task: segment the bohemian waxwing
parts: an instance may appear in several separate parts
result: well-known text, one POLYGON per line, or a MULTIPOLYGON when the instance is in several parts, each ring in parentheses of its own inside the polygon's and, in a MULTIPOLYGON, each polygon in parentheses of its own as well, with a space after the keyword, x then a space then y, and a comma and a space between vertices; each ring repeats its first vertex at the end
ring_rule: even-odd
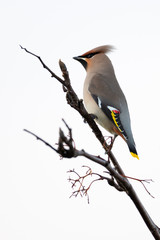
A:
POLYGON ((85 106, 88 112, 94 116, 95 121, 103 127, 112 134, 114 135, 114 138, 119 135, 124 139, 128 146, 132 156, 139 159, 136 149, 131 129, 130 118, 128 107, 125 97, 117 81, 113 67, 111 62, 109 58, 105 54, 112 50, 112 47, 108 45, 104 45, 93 49, 77 57, 74 57, 74 59, 79 61, 84 67, 87 73, 84 85, 83 93, 85 106))

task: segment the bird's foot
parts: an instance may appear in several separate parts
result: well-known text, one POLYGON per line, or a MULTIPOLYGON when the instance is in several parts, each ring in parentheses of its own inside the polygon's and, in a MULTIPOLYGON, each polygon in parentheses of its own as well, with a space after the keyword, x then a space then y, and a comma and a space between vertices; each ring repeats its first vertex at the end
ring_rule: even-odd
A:
POLYGON ((99 118, 97 116, 93 114, 89 114, 92 118, 94 120, 99 118))
POLYGON ((106 142, 105 142, 107 145, 108 146, 108 149, 107 149, 106 154, 109 154, 112 149, 113 146, 113 144, 117 135, 114 136, 113 138, 111 135, 110 137, 107 137, 106 142), (109 140, 109 141, 108 140, 109 140), (108 142, 107 142, 108 141, 108 142))

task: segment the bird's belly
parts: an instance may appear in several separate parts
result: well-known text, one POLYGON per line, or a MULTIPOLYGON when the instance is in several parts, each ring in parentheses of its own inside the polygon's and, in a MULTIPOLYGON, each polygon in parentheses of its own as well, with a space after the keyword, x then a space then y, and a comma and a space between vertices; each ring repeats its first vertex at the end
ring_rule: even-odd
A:
POLYGON ((109 132, 112 134, 115 134, 114 129, 113 131, 114 125, 103 112, 98 106, 94 100, 90 101, 88 101, 86 102, 84 98, 84 100, 85 106, 88 113, 91 114, 95 115, 95 121, 109 132))

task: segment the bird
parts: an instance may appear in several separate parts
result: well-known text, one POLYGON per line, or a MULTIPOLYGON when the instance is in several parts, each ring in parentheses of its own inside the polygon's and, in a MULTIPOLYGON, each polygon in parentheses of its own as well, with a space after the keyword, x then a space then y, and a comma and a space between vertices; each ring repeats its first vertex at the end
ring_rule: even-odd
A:
POLYGON ((82 64, 86 71, 86 77, 84 82, 83 91, 83 98, 85 107, 88 113, 93 117, 95 121, 114 136, 113 142, 117 136, 121 136, 123 140, 127 143, 129 150, 132 156, 139 159, 136 148, 131 128, 131 123, 129 111, 127 102, 124 94, 117 80, 113 66, 111 61, 107 55, 110 52, 115 48, 110 45, 103 45, 86 52, 83 54, 72 58, 78 61, 82 64))

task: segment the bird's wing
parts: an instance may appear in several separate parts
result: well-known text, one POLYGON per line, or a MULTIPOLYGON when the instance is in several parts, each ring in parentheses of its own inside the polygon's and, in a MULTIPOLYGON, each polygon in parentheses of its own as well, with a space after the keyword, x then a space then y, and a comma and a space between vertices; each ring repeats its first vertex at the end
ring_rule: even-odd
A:
POLYGON ((98 106, 103 112, 114 124, 122 134, 126 140, 128 139, 127 135, 121 122, 121 101, 125 100, 124 96, 118 84, 118 93, 116 90, 117 86, 110 86, 104 79, 104 77, 99 74, 94 77, 93 77, 88 89, 95 102, 96 102, 98 106))

